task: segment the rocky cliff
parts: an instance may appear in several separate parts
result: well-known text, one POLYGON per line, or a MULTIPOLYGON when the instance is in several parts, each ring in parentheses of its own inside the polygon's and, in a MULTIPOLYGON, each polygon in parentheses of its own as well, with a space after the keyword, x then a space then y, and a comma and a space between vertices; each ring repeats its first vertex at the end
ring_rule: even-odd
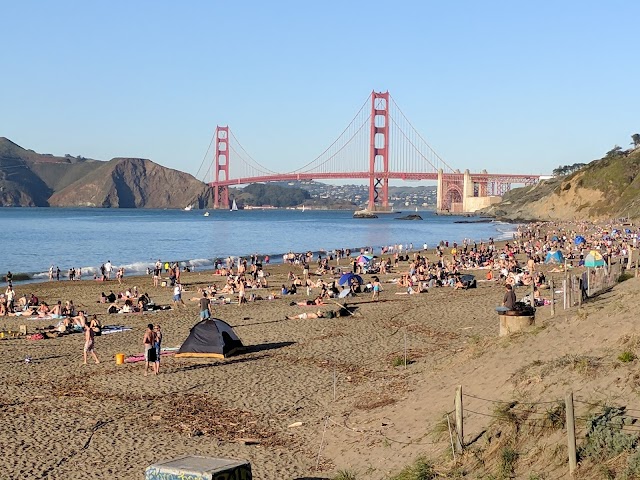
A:
POLYGON ((213 192, 211 188, 188 174, 160 166, 149 160, 134 158, 115 158, 107 162, 67 156, 61 157, 40 154, 24 149, 7 139, 0 137, 0 206, 106 207, 119 208, 183 208, 189 204, 197 208, 209 208, 213 203, 213 192))
POLYGON ((504 196, 502 202, 486 209, 482 213, 492 215, 509 221, 530 220, 597 220, 626 217, 640 220, 640 148, 603 158, 592 162, 573 174, 554 178, 529 187, 515 189, 504 196))

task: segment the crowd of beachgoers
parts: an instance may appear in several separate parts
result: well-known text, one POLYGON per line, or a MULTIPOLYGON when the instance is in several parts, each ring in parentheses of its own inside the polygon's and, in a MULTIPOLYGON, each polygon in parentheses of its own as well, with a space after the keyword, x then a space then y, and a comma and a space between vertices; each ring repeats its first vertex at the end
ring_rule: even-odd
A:
MULTIPOLYGON (((617 258, 630 259, 630 253, 637 245, 639 230, 629 225, 597 225, 590 222, 567 223, 535 223, 520 225, 512 240, 497 243, 492 239, 480 243, 465 238, 462 243, 443 241, 431 248, 426 243, 420 246, 396 244, 377 248, 367 247, 356 250, 345 248, 317 254, 289 252, 283 256, 282 263, 290 267, 286 283, 272 285, 269 281, 269 256, 228 257, 224 260, 215 259, 213 276, 222 280, 202 288, 189 300, 198 301, 204 293, 212 303, 242 303, 304 292, 320 301, 337 297, 370 292, 375 300, 383 289, 378 275, 395 274, 387 281, 402 286, 407 294, 426 292, 431 288, 446 287, 461 289, 469 288, 475 279, 464 275, 465 271, 487 270, 484 280, 499 280, 514 286, 544 286, 546 277, 535 265, 545 262, 548 252, 560 251, 569 264, 579 266, 590 251, 595 250, 601 254, 605 263, 617 258), (525 256, 526 262, 520 263, 517 256, 525 256), (370 275, 366 282, 361 275, 370 275)), ((75 308, 72 300, 60 301, 52 305, 38 299, 31 285, 23 285, 21 294, 17 294, 12 282, 12 275, 9 271, 5 277, 6 291, 0 295, 0 315, 35 316, 61 320, 64 328, 85 327, 86 312, 75 308)), ((114 304, 109 313, 138 313, 157 308, 148 293, 138 292, 138 288, 125 286, 123 291, 104 293, 95 301, 114 304)), ((147 270, 156 288, 173 288, 173 306, 184 306, 181 272, 190 270, 189 266, 159 260, 147 270)), ((117 281, 120 286, 125 277, 124 267, 116 268, 108 261, 99 267, 100 274, 95 280, 104 282, 117 281)), ((69 281, 81 279, 81 271, 70 271, 69 281)), ((58 280, 54 266, 50 270, 50 281, 58 280)), ((566 265, 560 264, 555 269, 563 269, 566 265)))

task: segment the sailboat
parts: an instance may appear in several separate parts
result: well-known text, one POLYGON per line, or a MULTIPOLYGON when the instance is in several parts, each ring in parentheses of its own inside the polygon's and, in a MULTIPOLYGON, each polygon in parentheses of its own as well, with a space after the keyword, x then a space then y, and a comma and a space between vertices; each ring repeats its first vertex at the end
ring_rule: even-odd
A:
POLYGON ((238 209, 237 204, 235 200, 235 198, 232 203, 232 205, 230 209, 230 211, 237 211, 238 209))
POLYGON ((303 213, 305 211, 305 207, 303 203, 301 210, 303 213))

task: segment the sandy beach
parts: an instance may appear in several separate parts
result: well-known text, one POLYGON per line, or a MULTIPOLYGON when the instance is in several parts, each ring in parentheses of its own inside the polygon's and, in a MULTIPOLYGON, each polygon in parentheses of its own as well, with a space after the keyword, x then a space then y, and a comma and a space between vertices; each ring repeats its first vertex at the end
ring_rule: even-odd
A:
MULTIPOLYGON (((50 282, 16 286, 18 295, 34 292, 47 303, 72 299, 78 307, 99 315, 103 325, 125 325, 132 330, 96 337, 96 348, 101 364, 82 365, 83 334, 72 334, 44 340, 29 340, 23 336, 0 339, 0 412, 1 478, 143 478, 144 469, 155 462, 187 454, 248 459, 255 479, 330 478, 344 468, 358 473, 358 478, 384 479, 421 455, 438 456, 449 448, 449 437, 432 437, 434 426, 451 410, 456 385, 463 384, 478 396, 511 398, 517 389, 509 380, 515 371, 537 358, 559 355, 572 349, 563 333, 583 340, 582 348, 601 349, 620 340, 629 319, 620 313, 618 328, 611 330, 607 342, 592 337, 587 326, 567 313, 550 320, 549 306, 537 309, 538 334, 519 336, 509 341, 498 339, 498 320, 494 308, 501 303, 505 288, 494 281, 484 281, 484 271, 477 271, 478 289, 433 288, 425 294, 395 295, 404 290, 389 281, 408 269, 408 262, 401 262, 396 273, 380 276, 383 286, 380 301, 373 302, 367 293, 347 300, 356 309, 351 317, 288 320, 284 317, 316 309, 289 304, 308 298, 304 292, 282 298, 214 307, 214 316, 230 323, 248 348, 245 353, 223 360, 163 358, 159 375, 144 377, 144 363, 115 365, 116 353, 141 354, 143 333, 148 323, 162 324, 165 347, 179 346, 198 319, 197 288, 224 280, 210 272, 183 273, 186 306, 156 313, 107 315, 107 305, 96 302, 102 291, 134 286, 160 304, 171 304, 171 288, 154 288, 150 277, 126 277, 123 285, 90 280, 50 282), (569 333, 571 323, 582 323, 569 333)), ((18 331, 25 323, 30 333, 53 322, 2 316, 0 330, 18 331)), ((289 266, 268 266, 270 286, 284 284, 289 266)), ((488 419, 473 415, 468 424, 470 434, 481 428, 488 419)), ((337 310, 339 305, 329 302, 321 310, 337 310)), ((635 278, 623 285, 628 289, 638 284, 635 278)), ((538 395, 535 385, 525 394, 538 395)), ((526 292, 524 287, 516 290, 519 298, 526 292)))

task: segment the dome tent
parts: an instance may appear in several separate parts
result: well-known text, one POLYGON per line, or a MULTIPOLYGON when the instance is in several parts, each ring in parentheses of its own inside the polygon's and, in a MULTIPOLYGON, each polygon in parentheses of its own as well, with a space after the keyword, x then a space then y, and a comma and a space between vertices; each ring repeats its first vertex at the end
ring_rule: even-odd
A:
POLYGON ((230 325, 220 319, 210 318, 199 322, 192 327, 189 335, 183 343, 175 357, 193 357, 226 358, 236 353, 239 349, 243 348, 243 344, 230 325))
POLYGON ((553 263, 562 264, 564 261, 564 257, 561 251, 557 250, 555 251, 549 251, 546 256, 544 264, 545 263, 553 263))

